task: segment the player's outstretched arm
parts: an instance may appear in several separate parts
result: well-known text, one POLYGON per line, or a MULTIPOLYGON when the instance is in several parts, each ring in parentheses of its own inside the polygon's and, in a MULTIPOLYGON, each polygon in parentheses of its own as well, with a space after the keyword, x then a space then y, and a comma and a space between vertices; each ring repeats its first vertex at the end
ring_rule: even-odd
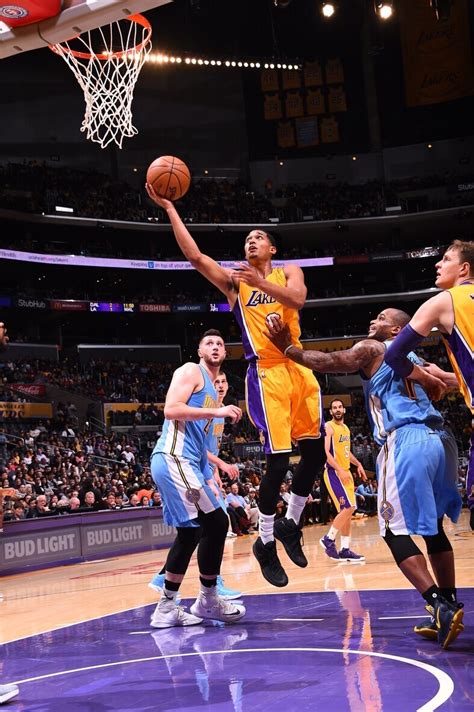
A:
POLYGON ((366 339, 354 345, 351 349, 327 353, 315 350, 305 350, 292 345, 290 332, 288 326, 282 324, 280 319, 267 319, 267 331, 263 333, 290 359, 317 372, 324 373, 352 373, 373 366, 374 362, 383 360, 384 346, 380 342, 370 339, 366 339))
POLYGON ((174 205, 171 201, 160 197, 149 184, 146 184, 146 189, 150 198, 167 212, 176 240, 183 254, 189 261, 192 265, 198 271, 224 294, 228 299, 232 307, 237 295, 237 290, 229 272, 210 257, 202 253, 194 239, 191 235, 181 219, 174 205))

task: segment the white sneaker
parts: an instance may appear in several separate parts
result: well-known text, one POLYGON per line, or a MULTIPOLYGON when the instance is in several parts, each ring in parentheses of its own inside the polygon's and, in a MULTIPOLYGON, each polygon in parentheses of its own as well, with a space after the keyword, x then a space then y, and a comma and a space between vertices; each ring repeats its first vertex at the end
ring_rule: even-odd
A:
POLYGON ((19 694, 19 690, 18 686, 11 684, 7 685, 0 685, 0 705, 8 701, 13 698, 19 694))
POLYGON ((240 620, 245 615, 246 611, 245 607, 241 604, 226 601, 214 594, 213 595, 205 596, 201 593, 193 604, 191 605, 190 610, 193 615, 214 620, 232 623, 240 620))
POLYGON ((227 538, 236 538, 237 536, 237 534, 232 531, 229 530, 226 535, 227 538))
POLYGON ((185 611, 182 607, 177 605, 174 601, 162 598, 156 607, 154 612, 151 617, 150 621, 150 625, 155 628, 166 628, 180 626, 190 626, 202 623, 202 619, 185 611))

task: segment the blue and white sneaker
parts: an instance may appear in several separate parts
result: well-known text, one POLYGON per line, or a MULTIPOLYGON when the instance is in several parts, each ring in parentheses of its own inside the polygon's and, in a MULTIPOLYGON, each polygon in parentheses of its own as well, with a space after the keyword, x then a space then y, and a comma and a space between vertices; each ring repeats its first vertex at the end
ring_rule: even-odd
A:
POLYGON ((224 582, 220 574, 217 578, 217 593, 222 599, 227 600, 233 600, 241 598, 242 593, 236 590, 231 589, 224 587, 224 582))
POLYGON ((152 579, 148 585, 151 589, 161 594, 164 586, 165 576, 165 574, 157 573, 152 579))

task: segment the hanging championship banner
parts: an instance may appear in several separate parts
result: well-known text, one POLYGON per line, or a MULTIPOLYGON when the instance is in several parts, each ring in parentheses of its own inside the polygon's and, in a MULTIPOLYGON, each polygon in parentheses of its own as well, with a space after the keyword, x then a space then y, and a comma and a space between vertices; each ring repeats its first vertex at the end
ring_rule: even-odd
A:
POLYGON ((342 62, 339 58, 333 58, 328 60, 325 67, 326 84, 339 84, 344 83, 344 72, 342 62))
POLYGON ((472 95, 474 91, 474 77, 472 61, 468 4, 466 0, 457 0, 452 4, 449 21, 438 22, 428 0, 400 0, 400 18, 401 38, 405 77, 406 101, 408 107, 428 105, 450 101, 472 95))
POLYGON ((278 94, 264 94, 264 118, 267 120, 276 120, 281 119, 283 115, 282 110, 282 105, 281 100, 278 94))
POLYGON ((322 68, 318 59, 314 61, 309 61, 305 62, 303 75, 304 79, 304 83, 306 87, 321 86, 323 83, 322 68))

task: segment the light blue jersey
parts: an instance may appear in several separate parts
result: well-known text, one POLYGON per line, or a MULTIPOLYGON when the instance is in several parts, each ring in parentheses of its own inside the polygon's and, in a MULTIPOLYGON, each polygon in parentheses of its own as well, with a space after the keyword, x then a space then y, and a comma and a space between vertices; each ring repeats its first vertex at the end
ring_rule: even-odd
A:
MULTIPOLYGON (((216 456, 218 456, 221 446, 225 420, 224 418, 214 418, 206 436, 205 444, 206 450, 216 456)), ((212 478, 215 467, 212 463, 209 463, 210 475, 212 478)))
MULTIPOLYGON (((396 535, 418 534, 424 536, 434 536, 438 530, 438 522, 446 513, 455 523, 461 508, 461 501, 456 485, 457 463, 457 449, 455 441, 451 434, 443 429, 443 417, 434 407, 420 385, 398 376, 384 361, 375 374, 369 379, 361 373, 368 414, 371 421, 374 438, 381 447, 377 460, 378 500, 378 512, 380 532, 383 537, 388 528, 396 535)), ((413 363, 422 363, 412 351, 408 356, 413 363)), ((389 348, 392 341, 387 341, 384 347, 389 348)))
MULTIPOLYGON (((165 419, 161 435, 156 444, 152 454, 161 453, 184 458, 190 462, 198 464, 202 472, 207 468, 207 454, 206 439, 212 427, 213 420, 204 419, 193 421, 182 421, 165 419)), ((201 390, 192 394, 187 403, 190 407, 203 408, 217 408, 217 394, 206 370, 199 364, 204 380, 204 385, 201 390)))
MULTIPOLYGON (((200 512, 209 513, 219 508, 220 504, 207 482, 210 478, 207 454, 206 439, 212 427, 213 419, 203 419, 194 421, 165 420, 162 433, 154 448, 151 458, 151 470, 153 478, 161 494, 163 503, 163 517, 165 522, 176 527, 199 527, 197 519, 200 512)), ((188 406, 199 408, 217 408, 217 396, 213 385, 205 369, 200 365, 205 385, 200 391, 193 393, 187 402, 188 406)))
MULTIPOLYGON (((386 441, 389 433, 406 425, 413 424, 423 424, 434 429, 439 429, 443 427, 443 419, 440 413, 435 409, 422 387, 413 381, 400 377, 383 361, 376 373, 369 379, 361 373, 367 410, 371 424, 374 438, 378 445, 383 445, 386 441)), ((417 356, 412 351, 407 357, 414 363, 421 363, 417 356)), ((384 346, 388 349, 393 341, 386 341, 384 346)))

